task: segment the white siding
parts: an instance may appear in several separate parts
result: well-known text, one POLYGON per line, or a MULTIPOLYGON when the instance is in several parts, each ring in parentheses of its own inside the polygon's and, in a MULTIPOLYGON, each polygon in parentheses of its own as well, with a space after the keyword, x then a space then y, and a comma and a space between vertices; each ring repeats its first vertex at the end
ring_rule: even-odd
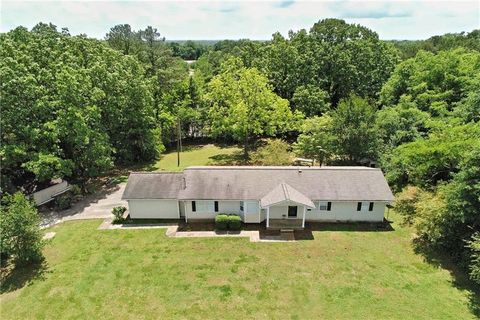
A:
MULTIPOLYGON (((237 214, 242 217, 242 221, 247 222, 252 222, 256 223, 260 222, 259 219, 259 204, 257 200, 244 200, 244 213, 240 209, 241 200, 218 200, 218 212, 212 212, 199 211, 198 204, 196 207, 197 210, 194 213, 192 210, 192 201, 184 201, 185 205, 185 212, 187 216, 187 219, 214 219, 216 215, 224 213, 229 214, 237 214)), ((204 201, 202 200, 196 200, 199 201, 204 201)))
POLYGON ((259 202, 256 200, 250 200, 244 202, 244 208, 245 212, 243 217, 243 221, 246 223, 259 223, 260 221, 259 211, 260 209, 259 202))
POLYGON ((374 206, 372 211, 368 211, 368 206, 366 211, 357 211, 357 202, 332 202, 331 211, 322 211, 314 209, 306 212, 306 221, 360 221, 379 222, 383 221, 386 203, 382 202, 374 202, 374 206))
POLYGON ((157 200, 137 199, 139 200, 128 200, 129 211, 131 219, 151 219, 179 219, 179 212, 178 201, 176 200, 167 199, 157 200))

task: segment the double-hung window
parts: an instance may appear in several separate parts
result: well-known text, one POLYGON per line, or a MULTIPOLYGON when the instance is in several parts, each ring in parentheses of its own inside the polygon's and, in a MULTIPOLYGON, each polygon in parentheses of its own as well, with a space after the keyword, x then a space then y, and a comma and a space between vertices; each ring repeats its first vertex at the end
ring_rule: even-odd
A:
POLYGON ((197 212, 210 213, 217 212, 218 210, 218 202, 216 201, 204 200, 201 200, 197 201, 192 201, 192 212, 197 212))
POLYGON ((331 209, 332 203, 327 201, 316 201, 315 204, 317 210, 322 211, 331 211, 331 209))
POLYGON ((357 211, 362 212, 373 211, 374 203, 375 202, 358 202, 357 205, 357 211))

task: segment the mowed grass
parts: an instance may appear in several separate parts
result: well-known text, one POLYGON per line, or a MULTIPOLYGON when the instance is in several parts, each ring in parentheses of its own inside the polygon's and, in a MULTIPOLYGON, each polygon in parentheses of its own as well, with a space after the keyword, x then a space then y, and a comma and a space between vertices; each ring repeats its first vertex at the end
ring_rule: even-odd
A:
POLYGON ((45 249, 47 266, 43 274, 18 290, 13 290, 16 278, 6 279, 1 298, 1 319, 67 319, 72 318, 95 319, 474 319, 468 305, 467 292, 454 287, 449 272, 425 263, 420 255, 413 254, 410 240, 411 231, 393 224, 394 231, 376 232, 356 231, 354 226, 314 232, 314 239, 287 243, 250 243, 247 238, 167 238, 163 229, 135 230, 96 230, 101 220, 67 222, 50 229, 58 234, 45 249))
POLYGON ((190 145, 184 146, 183 150, 180 154, 180 166, 177 165, 177 152, 174 150, 163 154, 159 160, 152 167, 153 170, 171 171, 181 171, 189 166, 214 165, 225 165, 234 164, 239 160, 241 149, 235 146, 227 146, 223 147, 211 144, 207 144, 205 145, 190 145))

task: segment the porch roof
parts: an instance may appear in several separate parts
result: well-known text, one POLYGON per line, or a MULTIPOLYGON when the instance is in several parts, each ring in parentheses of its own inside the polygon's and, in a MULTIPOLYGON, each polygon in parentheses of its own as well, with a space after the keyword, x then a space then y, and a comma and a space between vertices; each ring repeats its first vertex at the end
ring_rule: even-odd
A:
POLYGON ((260 200, 261 207, 267 207, 284 202, 288 201, 307 206, 307 207, 314 208, 314 204, 311 199, 306 196, 291 186, 286 183, 281 183, 273 189, 260 200))

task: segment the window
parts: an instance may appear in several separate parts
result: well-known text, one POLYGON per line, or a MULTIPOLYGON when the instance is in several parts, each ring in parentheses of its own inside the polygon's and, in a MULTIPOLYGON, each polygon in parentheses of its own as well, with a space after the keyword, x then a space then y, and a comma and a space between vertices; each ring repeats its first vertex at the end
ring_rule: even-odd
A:
POLYGON ((216 212, 215 209, 215 202, 213 201, 207 201, 204 200, 200 201, 192 201, 192 212, 216 212))
POLYGON ((214 201, 214 211, 217 212, 219 211, 218 206, 218 201, 214 201))
POLYGON ((370 210, 370 206, 373 210, 373 203, 367 202, 358 202, 357 205, 357 211, 367 212, 365 211, 369 210, 367 211, 373 211, 371 210, 370 210))
POLYGON ((316 209, 322 211, 331 211, 331 207, 332 203, 330 202, 322 201, 318 201, 314 204, 316 204, 316 209))

